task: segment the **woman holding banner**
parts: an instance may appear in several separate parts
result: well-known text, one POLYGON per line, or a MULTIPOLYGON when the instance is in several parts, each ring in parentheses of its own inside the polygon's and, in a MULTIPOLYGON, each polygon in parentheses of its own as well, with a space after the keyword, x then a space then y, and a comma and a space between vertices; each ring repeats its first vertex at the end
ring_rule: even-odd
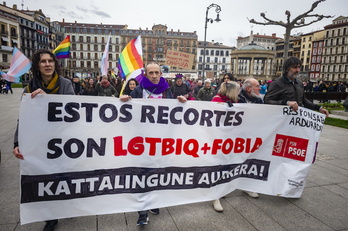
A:
MULTIPOLYGON (((30 81, 26 88, 24 89, 24 93, 30 93, 32 98, 33 98, 40 94, 55 94, 70 95, 74 95, 74 90, 72 84, 70 80, 63 77, 59 76, 60 72, 58 61, 56 57, 51 51, 47 50, 39 50, 34 53, 32 57, 32 61, 31 72, 33 73, 33 77, 30 81)), ((14 145, 13 154, 16 158, 24 160, 23 154, 19 151, 18 134, 18 124, 14 139, 14 145)), ((58 220, 51 220, 46 222, 46 224, 43 230, 46 231, 53 231, 55 226, 58 222, 58 220)), ((40 134, 32 134, 38 136, 40 134)))
POLYGON ((230 104, 233 103, 237 103, 239 99, 238 95, 239 95, 240 90, 240 86, 237 82, 233 81, 226 81, 228 82, 223 82, 220 87, 217 94, 213 97, 211 101, 214 102, 225 102, 230 104))
MULTIPOLYGON (((238 95, 239 95, 240 90, 240 86, 237 82, 233 81, 227 81, 222 83, 219 90, 218 91, 217 95, 214 96, 211 101, 214 102, 223 102, 228 103, 229 106, 233 106, 233 103, 237 103, 239 99, 238 95)), ((223 212, 223 208, 221 204, 219 199, 217 199, 213 201, 213 207, 215 211, 219 212, 223 212)))

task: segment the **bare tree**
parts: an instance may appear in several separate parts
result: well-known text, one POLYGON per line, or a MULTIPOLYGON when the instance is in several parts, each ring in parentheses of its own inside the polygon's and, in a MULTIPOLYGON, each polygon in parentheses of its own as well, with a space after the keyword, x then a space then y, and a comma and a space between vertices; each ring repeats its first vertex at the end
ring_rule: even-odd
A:
POLYGON ((333 16, 328 15, 328 16, 316 14, 311 14, 316 7, 317 7, 319 3, 326 1, 324 0, 316 0, 312 5, 310 9, 302 14, 299 15, 292 20, 290 19, 291 13, 287 10, 285 11, 285 15, 287 15, 287 20, 286 22, 280 21, 276 21, 268 18, 265 13, 261 13, 260 16, 265 19, 265 22, 260 22, 256 21, 253 19, 248 19, 250 23, 252 23, 262 25, 277 25, 285 27, 286 31, 284 41, 284 60, 288 57, 289 43, 291 32, 292 29, 307 26, 319 21, 320 21, 324 18, 332 18, 333 16), (305 23, 305 18, 310 18, 311 22, 305 23))

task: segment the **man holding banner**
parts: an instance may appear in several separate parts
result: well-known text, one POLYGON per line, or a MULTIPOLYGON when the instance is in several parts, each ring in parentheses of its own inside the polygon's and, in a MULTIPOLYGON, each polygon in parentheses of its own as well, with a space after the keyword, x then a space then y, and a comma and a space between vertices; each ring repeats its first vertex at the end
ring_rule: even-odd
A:
MULTIPOLYGON (((120 97, 121 101, 126 102, 132 98, 156 99, 174 98, 173 97, 172 93, 166 80, 162 76, 161 68, 156 62, 151 62, 146 65, 145 70, 145 74, 143 75, 147 78, 143 78, 142 82, 132 91, 130 96, 128 95, 123 95, 120 97)), ((137 223, 138 226, 142 226, 147 224, 149 220, 148 215, 148 211, 139 211, 139 217, 137 223)), ((181 96, 177 96, 178 101, 183 103, 187 101, 187 100, 184 96, 180 95, 181 96)), ((156 215, 160 214, 159 213, 159 209, 158 208, 154 209, 150 209, 150 212, 156 215)))
POLYGON ((284 62, 283 71, 283 76, 279 77, 275 80, 271 82, 268 90, 263 101, 267 104, 283 105, 287 105, 297 112, 299 106, 319 111, 327 117, 329 116, 329 112, 322 107, 313 103, 304 97, 304 85, 300 80, 296 78, 300 71, 300 68, 302 64, 301 60, 296 57, 290 57, 284 62))

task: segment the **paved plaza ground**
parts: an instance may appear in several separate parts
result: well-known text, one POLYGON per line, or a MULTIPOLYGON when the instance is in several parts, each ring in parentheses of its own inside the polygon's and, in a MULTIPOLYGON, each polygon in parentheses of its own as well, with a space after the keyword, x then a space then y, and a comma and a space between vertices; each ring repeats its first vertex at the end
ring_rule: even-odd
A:
MULTIPOLYGON (((186 231, 197 230, 218 231, 222 230, 231 231, 251 230, 279 231, 283 230, 296 231, 348 230, 348 129, 344 129, 325 125, 319 143, 317 160, 312 167, 302 197, 298 199, 292 199, 263 195, 256 199, 250 197, 238 190, 229 194, 221 200, 223 206, 225 210, 223 213, 218 213, 213 210, 211 202, 206 202, 163 208, 158 216, 150 214, 150 221, 148 225, 142 228, 136 227, 137 213, 128 213, 61 219, 56 227, 56 231, 110 231, 143 230, 186 231)), ((19 160, 12 156, 13 138, 19 111, 19 106, 22 89, 14 89, 14 94, 0 94, 0 147, 1 151, 0 180, 0 231, 17 230, 27 230, 34 231, 43 229, 44 221, 21 226, 19 210, 19 160)), ((344 112, 339 118, 348 119, 344 112)))

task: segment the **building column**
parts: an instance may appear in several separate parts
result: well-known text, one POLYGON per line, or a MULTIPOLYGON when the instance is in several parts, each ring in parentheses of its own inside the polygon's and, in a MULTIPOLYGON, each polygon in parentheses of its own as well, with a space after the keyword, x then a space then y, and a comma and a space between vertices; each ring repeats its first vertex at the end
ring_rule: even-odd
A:
POLYGON ((239 66, 238 61, 239 63, 239 59, 237 56, 235 64, 234 74, 237 74, 238 76, 238 70, 239 66))
POLYGON ((253 56, 250 63, 250 68, 249 73, 250 77, 253 77, 254 75, 254 66, 255 62, 254 64, 255 61, 253 56))

